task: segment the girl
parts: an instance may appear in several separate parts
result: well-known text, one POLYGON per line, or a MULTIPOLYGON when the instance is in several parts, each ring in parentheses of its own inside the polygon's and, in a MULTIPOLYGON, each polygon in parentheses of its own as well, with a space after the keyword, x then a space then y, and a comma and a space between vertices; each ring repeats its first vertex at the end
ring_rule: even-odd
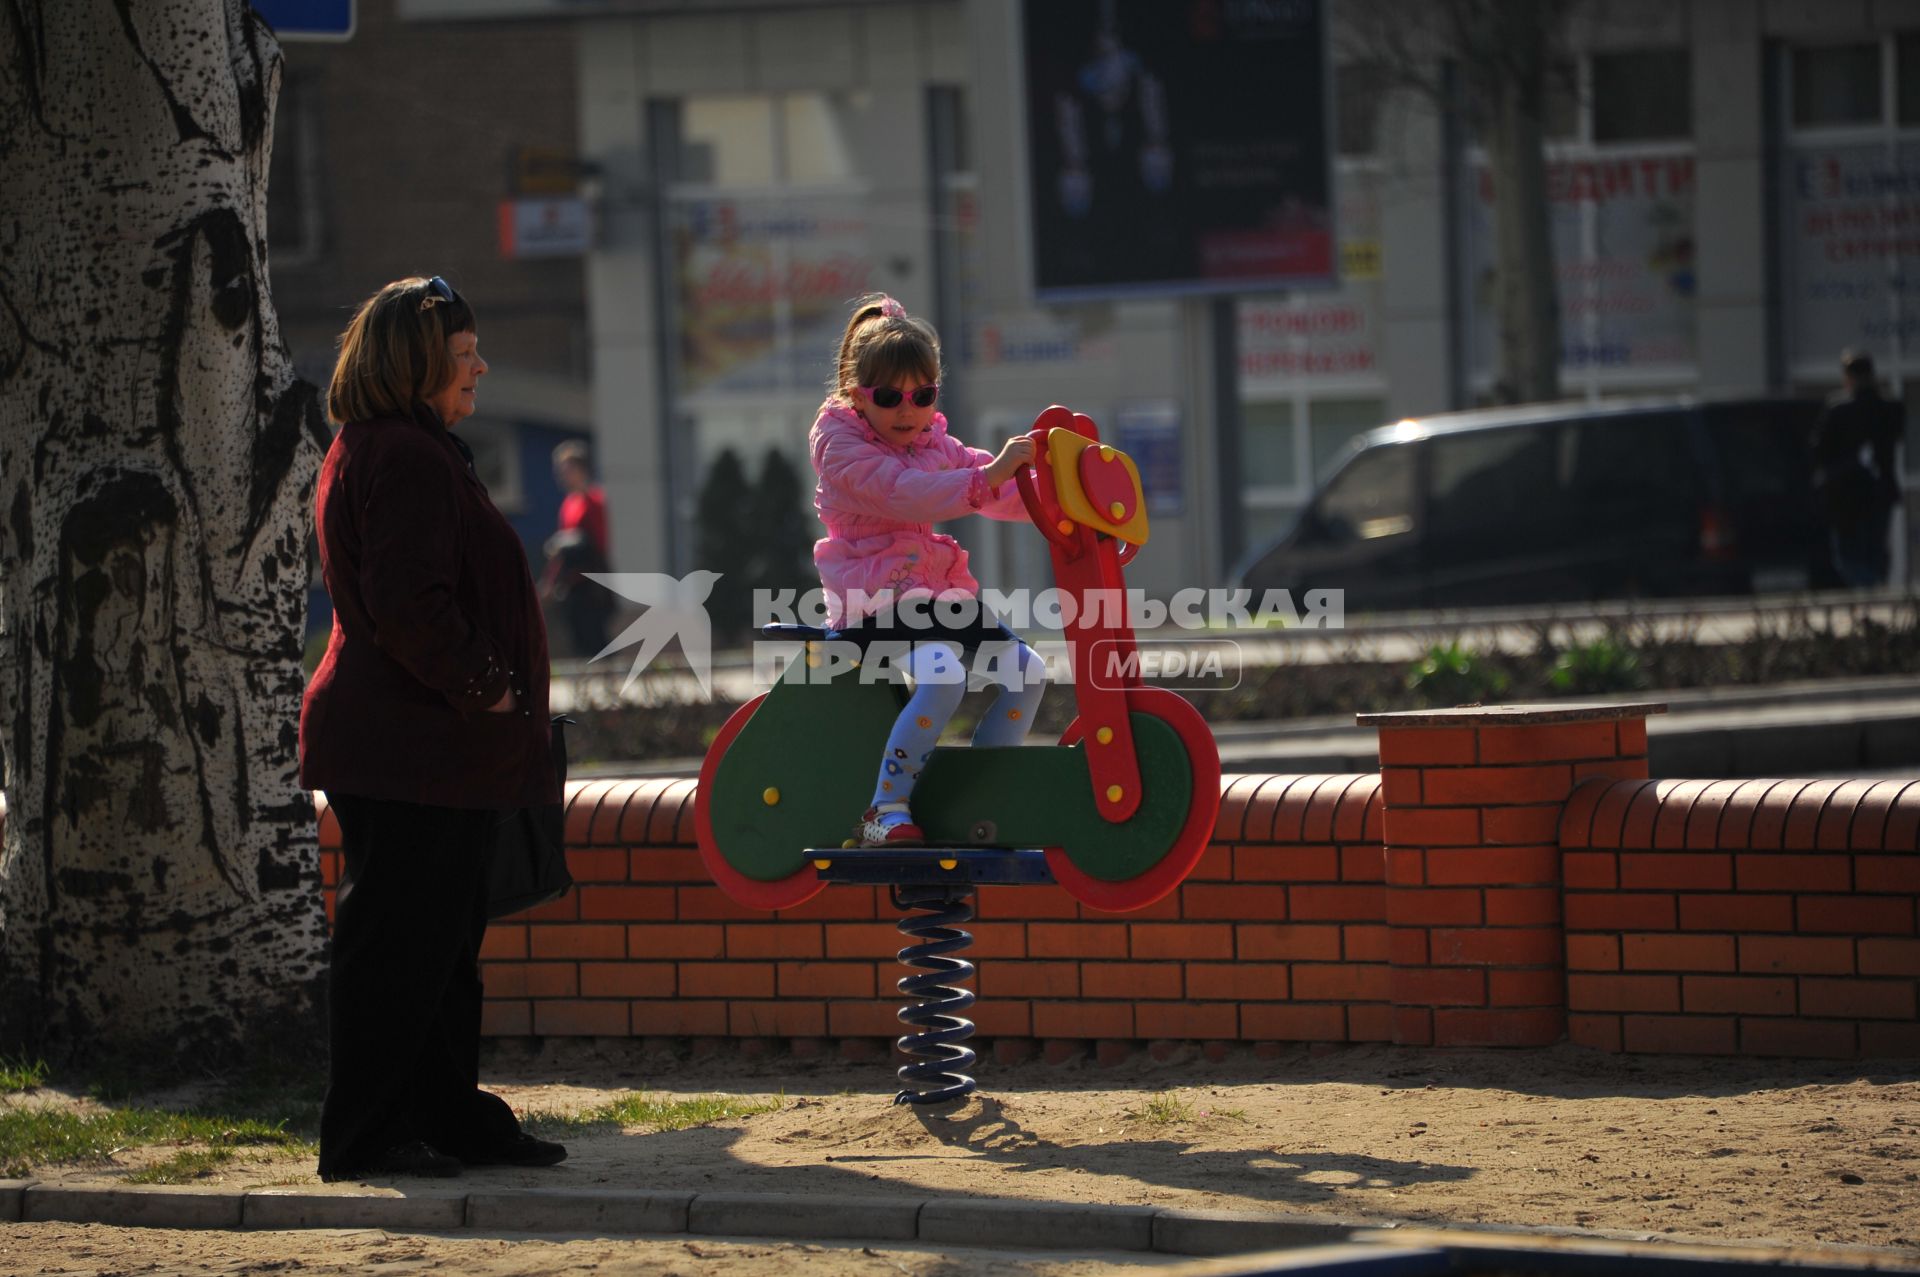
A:
POLYGON ((1044 665, 1033 651, 990 617, 968 626, 941 625, 929 600, 978 599, 979 584, 967 568, 967 554, 953 538, 932 532, 932 524, 972 513, 1008 520, 1027 518, 1012 475, 1034 459, 1033 443, 1023 435, 1009 438, 996 455, 967 446, 950 436, 944 416, 935 410, 941 368, 938 336, 891 297, 875 294, 859 301, 843 335, 831 390, 810 432, 810 455, 819 480, 814 503, 828 534, 813 549, 828 604, 829 625, 860 641, 887 638, 912 644, 904 666, 915 688, 888 737, 871 804, 855 827, 864 846, 912 846, 925 841, 908 808, 916 780, 967 687, 962 653, 998 645, 995 662, 1002 680, 972 739, 974 745, 1009 746, 1023 743, 1044 688, 1044 665), (895 612, 904 600, 918 600, 911 625, 903 627, 895 612))

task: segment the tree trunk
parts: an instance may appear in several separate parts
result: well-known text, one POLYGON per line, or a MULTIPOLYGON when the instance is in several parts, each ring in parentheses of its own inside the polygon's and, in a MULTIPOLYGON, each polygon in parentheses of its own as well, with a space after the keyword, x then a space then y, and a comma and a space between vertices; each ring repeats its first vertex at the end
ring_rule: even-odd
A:
POLYGON ((1478 96, 1484 107, 1483 133, 1491 174, 1496 252, 1495 307, 1499 338, 1498 399, 1522 402, 1560 398, 1561 330, 1544 142, 1549 13, 1534 0, 1500 0, 1494 19, 1495 45, 1504 56, 1480 63, 1489 72, 1478 96))
POLYGON ((239 1042, 290 1017, 302 1024, 318 1004, 325 936, 312 805, 295 776, 310 497, 327 439, 315 386, 295 380, 270 301, 266 257, 266 184, 281 60, 277 43, 243 0, 0 0, 0 471, 0 724, 8 811, 0 854, 0 1045, 168 1047, 195 1052, 239 1042))

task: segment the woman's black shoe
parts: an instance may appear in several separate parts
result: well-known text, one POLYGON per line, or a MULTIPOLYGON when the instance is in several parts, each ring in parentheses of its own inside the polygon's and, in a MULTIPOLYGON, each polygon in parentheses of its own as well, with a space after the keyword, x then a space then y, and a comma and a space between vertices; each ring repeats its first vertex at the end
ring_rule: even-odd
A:
POLYGON ((508 1165, 526 1167, 541 1167, 554 1165, 564 1160, 568 1155, 565 1147, 558 1143, 539 1139, 522 1131, 506 1142, 477 1157, 468 1158, 471 1165, 508 1165))
POLYGON ((357 1170, 356 1175, 397 1175, 442 1178, 456 1177, 462 1173, 463 1163, 458 1159, 442 1152, 423 1141, 414 1140, 392 1146, 357 1170))

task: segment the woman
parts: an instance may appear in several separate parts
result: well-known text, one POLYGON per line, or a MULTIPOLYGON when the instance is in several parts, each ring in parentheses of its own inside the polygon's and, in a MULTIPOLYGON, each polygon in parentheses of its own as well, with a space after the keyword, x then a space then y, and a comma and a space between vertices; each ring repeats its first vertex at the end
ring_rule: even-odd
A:
POLYGON ((488 498, 454 426, 473 412, 476 383, 485 373, 471 307, 437 275, 391 282, 361 305, 344 332, 328 398, 329 415, 342 426, 324 461, 315 502, 322 571, 335 611, 328 649, 306 691, 300 727, 302 785, 325 791, 341 828, 344 858, 330 962, 329 1083, 321 1119, 320 1174, 328 1181, 372 1174, 456 1175, 465 1164, 552 1165, 566 1156, 564 1147, 525 1135, 505 1102, 477 1089, 481 991, 476 960, 485 927, 487 851, 501 810, 560 800, 548 752, 548 657, 544 628, 521 542, 488 498))

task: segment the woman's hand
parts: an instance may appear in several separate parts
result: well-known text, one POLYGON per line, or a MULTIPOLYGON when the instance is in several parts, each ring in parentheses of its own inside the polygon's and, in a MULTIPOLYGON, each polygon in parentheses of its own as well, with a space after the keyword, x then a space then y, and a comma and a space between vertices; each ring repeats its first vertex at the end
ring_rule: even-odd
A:
POLYGON ((1012 477, 1018 469, 1033 464, 1035 451, 1032 439, 1025 435, 1017 435, 1007 439, 999 452, 983 470, 984 476, 991 485, 997 486, 1012 477))
POLYGON ((485 712, 494 713, 510 713, 515 709, 514 693, 510 686, 495 704, 488 706, 485 712))

